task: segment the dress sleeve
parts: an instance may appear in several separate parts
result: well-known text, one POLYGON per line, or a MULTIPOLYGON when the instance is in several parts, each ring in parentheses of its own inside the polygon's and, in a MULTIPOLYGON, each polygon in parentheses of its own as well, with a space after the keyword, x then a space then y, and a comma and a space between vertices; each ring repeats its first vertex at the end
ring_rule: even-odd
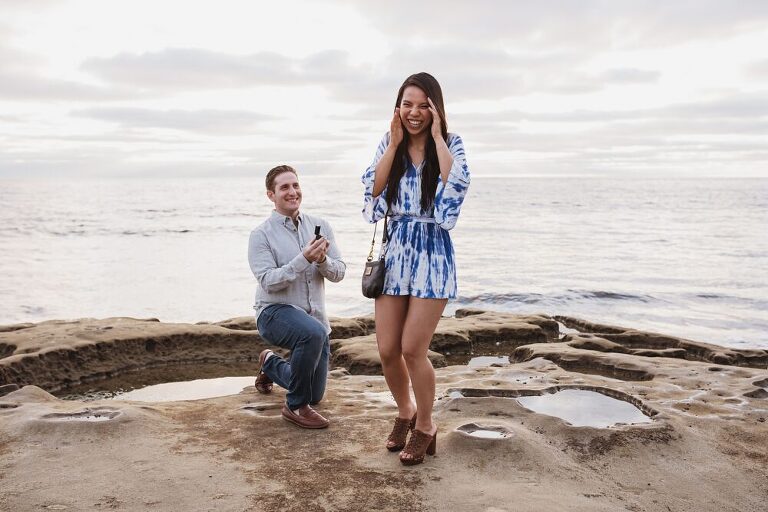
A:
POLYGON ((440 178, 435 197, 435 215, 436 223, 445 230, 449 230, 454 227, 458 219, 459 213, 470 183, 470 173, 466 161, 463 142, 459 135, 451 134, 448 140, 448 146, 454 161, 445 184, 440 178))
POLYGON ((373 223, 384 218, 387 212, 386 194, 387 188, 386 186, 377 197, 373 197, 373 192, 376 166, 383 155, 389 143, 390 137, 389 131, 383 137, 378 146, 372 163, 365 171, 362 176, 361 180, 365 187, 364 197, 363 216, 367 222, 373 223))

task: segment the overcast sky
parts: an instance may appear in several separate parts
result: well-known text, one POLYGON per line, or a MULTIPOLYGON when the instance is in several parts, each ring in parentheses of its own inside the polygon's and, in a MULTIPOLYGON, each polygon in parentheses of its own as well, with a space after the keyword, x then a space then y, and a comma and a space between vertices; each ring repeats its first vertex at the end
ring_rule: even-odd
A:
POLYGON ((561 175, 680 176, 768 176, 768 1, 654 0, 466 1, 310 1, 304 2, 208 1, 0 0, 0 177, 242 176, 262 173, 278 163, 291 163, 306 172, 354 176, 369 164, 381 135, 387 130, 398 87, 409 73, 429 71, 443 84, 449 130, 463 136, 474 175, 546 176, 561 175))

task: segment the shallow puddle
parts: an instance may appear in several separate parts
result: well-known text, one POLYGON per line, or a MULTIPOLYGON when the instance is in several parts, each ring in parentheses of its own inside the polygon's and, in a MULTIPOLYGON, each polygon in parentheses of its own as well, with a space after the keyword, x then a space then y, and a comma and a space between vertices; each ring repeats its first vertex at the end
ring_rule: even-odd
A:
POLYGON ((509 360, 509 356, 477 356, 479 357, 474 357, 467 362, 468 367, 473 368, 479 368, 495 366, 505 366, 510 364, 509 360))
POLYGON ((637 424, 652 423, 651 419, 635 406, 625 401, 612 398, 597 392, 577 389, 567 389, 549 394, 517 397, 516 399, 523 407, 537 413, 558 417, 575 426, 589 426, 599 428, 604 428, 624 424, 637 424))
POLYGON ((558 339, 561 340, 568 335, 576 335, 581 333, 578 329, 569 328, 559 321, 558 323, 559 336, 558 339))
POLYGON ((100 422, 110 421, 120 415, 120 412, 116 411, 102 410, 94 410, 86 409, 86 410, 74 413, 53 413, 43 416, 43 419, 57 421, 100 422))
POLYGON ((461 433, 469 436, 484 439, 504 439, 512 436, 512 432, 505 428, 505 427, 493 425, 489 426, 472 423, 458 427, 456 430, 461 433))
POLYGON ((132 400, 150 402, 161 402, 191 400, 197 400, 239 394, 246 386, 254 386, 255 376, 248 377, 225 377, 213 379, 203 379, 181 382, 164 383, 145 387, 114 396, 113 400, 132 400))
POLYGON ((258 364, 253 362, 237 362, 235 363, 205 363, 190 365, 174 365, 152 368, 145 368, 138 371, 128 372, 114 377, 72 387, 55 392, 54 395, 65 400, 89 401, 115 398, 133 390, 143 389, 157 384, 194 381, 196 379, 215 379, 225 377, 248 377, 252 382, 248 385, 253 385, 254 377, 258 364))

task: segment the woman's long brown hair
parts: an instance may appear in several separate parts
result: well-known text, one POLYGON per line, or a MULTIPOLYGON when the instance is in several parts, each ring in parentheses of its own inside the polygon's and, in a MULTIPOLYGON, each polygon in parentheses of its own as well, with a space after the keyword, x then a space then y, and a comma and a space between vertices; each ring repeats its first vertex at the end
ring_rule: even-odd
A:
MULTIPOLYGON (((436 79, 425 71, 408 77, 399 89, 395 107, 399 107, 405 90, 409 86, 415 86, 421 89, 434 104, 441 120, 441 130, 443 139, 447 141, 447 127, 442 90, 436 79)), ((428 213, 433 204, 440 175, 439 162, 434 139, 429 135, 426 143, 424 164, 421 175, 421 209, 428 213)), ((403 139, 398 146, 388 178, 386 199, 388 204, 392 206, 397 199, 400 182, 410 162, 408 151, 409 134, 403 127, 403 139)))

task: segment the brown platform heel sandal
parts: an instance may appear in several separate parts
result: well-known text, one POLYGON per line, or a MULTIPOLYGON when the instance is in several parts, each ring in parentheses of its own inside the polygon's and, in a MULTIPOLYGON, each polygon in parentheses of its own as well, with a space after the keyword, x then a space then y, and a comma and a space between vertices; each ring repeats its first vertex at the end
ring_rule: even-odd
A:
POLYGON ((273 351, 266 349, 261 352, 259 357, 260 369, 257 377, 254 384, 256 389, 259 393, 266 394, 271 394, 273 387, 273 382, 262 370, 268 354, 273 351))
POLYGON ((391 452, 399 451, 405 448, 408 431, 414 429, 416 420, 416 414, 410 421, 399 417, 395 418, 393 429, 387 439, 386 448, 391 452))
POLYGON ((418 430, 414 429, 406 447, 400 454, 400 460, 402 464, 408 466, 420 464, 424 461, 425 454, 431 455, 435 455, 436 451, 436 444, 437 430, 434 435, 430 435, 418 430))

